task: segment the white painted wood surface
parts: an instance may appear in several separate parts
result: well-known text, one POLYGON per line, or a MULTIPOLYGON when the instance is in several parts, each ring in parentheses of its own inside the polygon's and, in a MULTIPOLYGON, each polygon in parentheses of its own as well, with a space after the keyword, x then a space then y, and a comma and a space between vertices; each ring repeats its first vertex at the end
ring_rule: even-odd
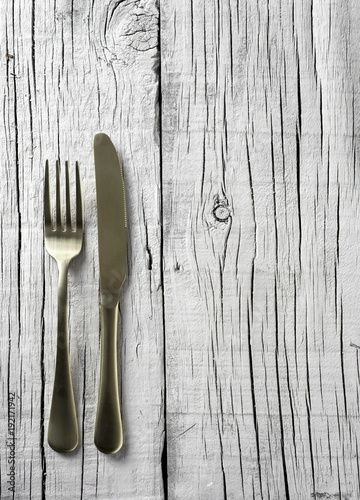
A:
POLYGON ((360 10, 356 0, 201 0, 45 1, 3 0, 0 7, 0 52, 1 118, 0 123, 1 295, 0 392, 2 403, 0 433, 0 498, 37 499, 92 498, 109 499, 359 499, 359 434, 360 262, 357 249, 359 238, 359 166, 360 10), (110 134, 123 161, 129 211, 129 274, 120 299, 119 355, 125 447, 116 457, 103 456, 92 445, 99 374, 99 329, 96 206, 92 142, 98 130, 110 134), (44 250, 42 208, 44 162, 58 158, 80 163, 84 201, 86 232, 83 252, 71 267, 69 280, 71 361, 81 440, 77 452, 59 456, 49 448, 46 437, 52 389, 56 335, 56 266, 44 250), (15 409, 15 494, 8 490, 10 477, 12 401, 15 409))
POLYGON ((281 499, 360 498, 358 458, 359 420, 359 261, 358 256, 359 220, 359 4, 355 2, 316 0, 162 2, 162 45, 164 244, 168 470, 170 498, 235 499, 281 499), (213 217, 217 204, 228 206, 229 216, 224 222, 213 217))
POLYGON ((2 275, 1 354, 1 395, 3 403, 1 417, 1 498, 13 498, 7 483, 9 468, 6 449, 8 391, 16 394, 16 498, 52 499, 81 498, 117 499, 122 498, 157 499, 163 496, 161 460, 164 437, 163 326, 160 254, 160 159, 158 119, 158 12, 154 1, 138 2, 64 1, 1 2, 1 140, 1 167, 2 241, 1 264, 2 275), (129 273, 120 301, 120 321, 121 398, 125 438, 124 449, 114 458, 98 453, 93 443, 99 372, 99 277, 98 272, 95 181, 92 143, 94 134, 102 130, 111 136, 123 161, 129 212, 129 273), (70 268, 69 285, 71 362, 81 441, 78 451, 66 456, 55 453, 49 448, 46 437, 52 390, 56 336, 57 271, 55 262, 44 252, 43 231, 43 179, 45 158, 55 165, 56 158, 80 161, 86 230, 83 252, 70 268))

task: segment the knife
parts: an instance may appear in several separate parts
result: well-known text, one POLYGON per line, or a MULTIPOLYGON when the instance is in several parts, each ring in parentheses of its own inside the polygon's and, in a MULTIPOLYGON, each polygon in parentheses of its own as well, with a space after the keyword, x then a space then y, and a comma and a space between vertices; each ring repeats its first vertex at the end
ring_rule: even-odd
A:
POLYGON ((103 133, 98 133, 94 139, 94 147, 97 207, 99 264, 100 277, 101 331, 101 355, 100 378, 98 402, 94 439, 96 447, 103 453, 115 453, 122 447, 123 437, 119 399, 117 364, 117 331, 118 307, 121 287, 126 277, 127 261, 127 227, 124 183, 121 165, 116 151, 109 137, 103 133))

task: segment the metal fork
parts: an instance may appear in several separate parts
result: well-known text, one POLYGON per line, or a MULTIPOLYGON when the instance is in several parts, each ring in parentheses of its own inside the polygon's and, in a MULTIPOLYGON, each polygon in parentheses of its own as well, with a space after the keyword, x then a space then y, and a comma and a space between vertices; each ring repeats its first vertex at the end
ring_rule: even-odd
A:
POLYGON ((80 253, 83 240, 83 217, 81 189, 78 162, 76 162, 76 229, 72 229, 71 216, 69 170, 67 161, 65 162, 66 178, 66 211, 65 216, 66 226, 62 225, 60 191, 60 169, 58 160, 56 164, 56 217, 53 225, 51 218, 50 186, 49 180, 49 164, 47 159, 45 168, 44 216, 45 222, 45 243, 48 253, 56 260, 59 272, 58 289, 58 320, 56 366, 52 400, 48 431, 48 444, 57 452, 69 452, 75 449, 78 443, 78 429, 69 358, 67 284, 67 277, 69 265, 72 259, 80 253))

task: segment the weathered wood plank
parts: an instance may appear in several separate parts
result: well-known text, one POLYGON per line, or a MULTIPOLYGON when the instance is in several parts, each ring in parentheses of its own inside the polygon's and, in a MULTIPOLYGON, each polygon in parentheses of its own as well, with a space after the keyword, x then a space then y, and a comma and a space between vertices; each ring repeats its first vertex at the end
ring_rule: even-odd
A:
MULTIPOLYGON (((8 392, 14 390, 16 397, 16 498, 113 498, 160 499, 163 495, 161 465, 163 433, 163 342, 159 202, 160 166, 158 123, 158 12, 155 1, 100 2, 96 0, 79 3, 60 1, 13 2, 9 0, 1 3, 1 57, 0 80, 3 93, 0 131, 3 147, 1 151, 1 212, 2 244, 1 255, 2 283, 1 396, 3 401, 1 439, 5 442, 8 392), (92 146, 93 136, 98 131, 104 131, 112 137, 123 161, 129 210, 129 275, 121 296, 120 317, 121 402, 123 410, 125 446, 118 456, 110 457, 98 453, 93 442, 99 371, 99 295, 97 253, 96 204, 92 146), (48 446, 46 437, 52 389, 56 338, 56 265, 44 251, 42 213, 43 172, 46 157, 54 165, 57 157, 80 163, 83 193, 86 230, 83 253, 71 266, 69 280, 71 361, 81 440, 79 450, 68 456, 56 454, 48 446)), ((2 498, 12 498, 11 492, 7 492, 8 455, 2 446, 0 461, 2 498)))
MULTIPOLYGON (((360 60, 357 45, 360 17, 356 2, 258 0, 161 2, 161 47, 162 121, 158 121, 158 9, 156 0, 71 3, 60 1, 6 2, 0 6, 0 81, 4 96, 1 105, 1 234, 2 326, 1 351, 2 442, 6 444, 14 403, 16 428, 16 498, 162 498, 163 392, 163 327, 166 333, 167 419, 168 498, 359 498, 358 428, 359 412, 359 260, 357 255, 359 199, 358 182, 358 79, 360 60), (121 390, 126 446, 117 458, 98 455, 93 444, 99 365, 99 329, 95 199, 92 150, 92 137, 99 129, 111 134, 124 162, 130 219, 129 276, 121 297, 121 390), (46 441, 54 361, 56 317, 56 267, 43 249, 42 206, 43 164, 47 157, 54 163, 56 158, 80 160, 86 219, 85 249, 71 268, 69 296, 72 367, 82 443, 77 452, 67 457, 53 453, 46 441), (165 281, 165 311, 162 294, 163 273, 165 281), (160 172, 160 146, 164 165, 160 172)), ((10 447, 0 452, 1 498, 12 498, 8 482, 10 447)))
POLYGON ((162 55, 165 272, 165 308, 167 379, 167 446, 169 461, 169 498, 300 498, 359 498, 358 458, 359 384, 357 326, 359 322, 358 293, 359 268, 357 254, 359 202, 358 179, 358 48, 359 16, 355 2, 312 1, 183 1, 161 3, 162 55))

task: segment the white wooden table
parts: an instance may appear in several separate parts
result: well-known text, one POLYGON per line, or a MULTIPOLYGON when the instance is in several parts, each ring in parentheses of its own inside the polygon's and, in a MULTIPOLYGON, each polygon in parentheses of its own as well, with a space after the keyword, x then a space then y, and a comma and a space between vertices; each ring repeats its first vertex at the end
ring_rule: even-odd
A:
POLYGON ((280 500, 359 499, 360 272, 360 189, 360 7, 357 0, 44 0, 2 0, 0 8, 0 118, 1 350, 0 498, 9 499, 63 499, 280 500), (93 443, 99 372, 99 282, 94 167, 92 143, 95 132, 109 133, 123 161, 129 215, 128 277, 120 298, 119 358, 125 446, 116 456, 98 453, 93 443), (57 158, 80 163, 84 203, 86 236, 83 251, 71 267, 69 279, 69 317, 71 362, 81 442, 74 454, 55 454, 46 442, 53 379, 56 341, 56 265, 43 248, 43 183, 45 159, 54 166, 57 158))

